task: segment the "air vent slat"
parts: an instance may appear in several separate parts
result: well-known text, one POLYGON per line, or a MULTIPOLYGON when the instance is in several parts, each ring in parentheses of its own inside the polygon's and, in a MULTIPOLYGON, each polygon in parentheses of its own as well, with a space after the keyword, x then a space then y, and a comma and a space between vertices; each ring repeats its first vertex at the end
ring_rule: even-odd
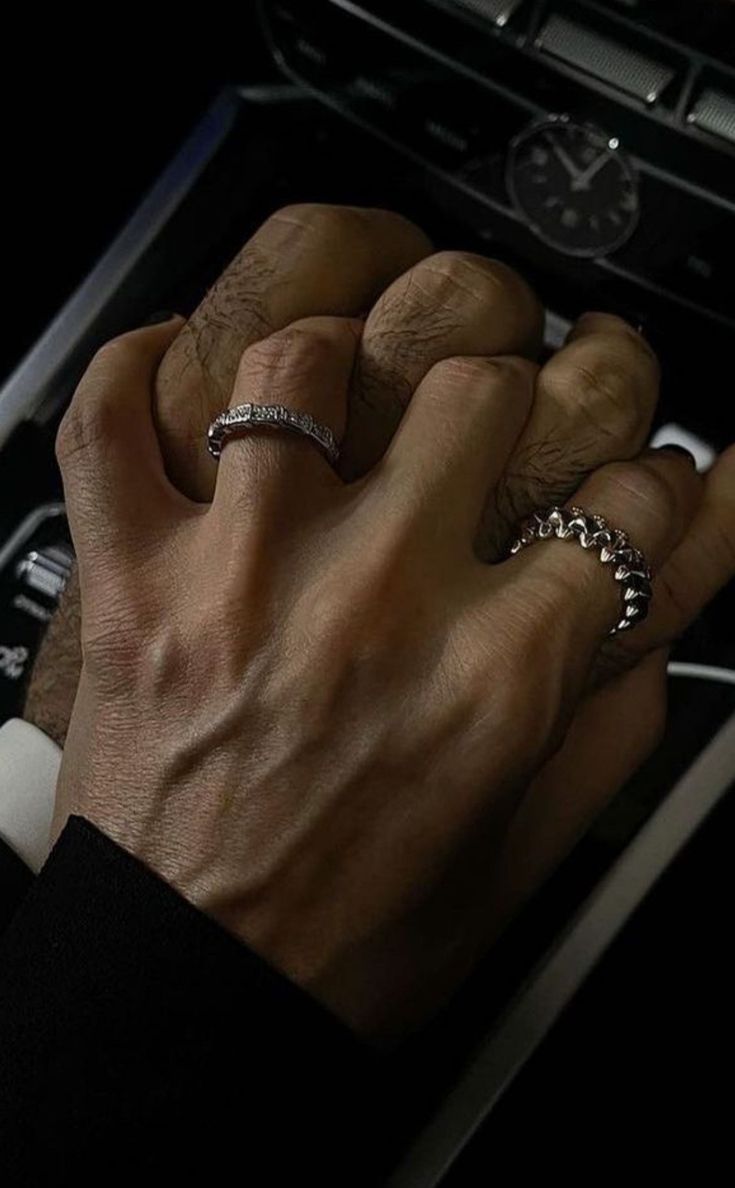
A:
POLYGON ((489 20, 497 26, 502 27, 506 25, 514 13, 520 6, 521 0, 452 0, 455 6, 464 9, 489 20))
POLYGON ((554 13, 541 29, 536 44, 544 52, 580 69, 589 74, 650 105, 655 104, 675 77, 675 71, 669 66, 554 13))
POLYGON ((735 98, 714 89, 709 88, 702 92, 688 116, 688 121, 693 125, 711 134, 735 143, 735 98))

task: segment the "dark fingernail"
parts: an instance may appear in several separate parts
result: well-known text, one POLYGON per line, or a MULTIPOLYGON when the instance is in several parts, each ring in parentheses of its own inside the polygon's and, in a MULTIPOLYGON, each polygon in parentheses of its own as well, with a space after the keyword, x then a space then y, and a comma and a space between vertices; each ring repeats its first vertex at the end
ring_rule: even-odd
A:
POLYGON ((691 451, 680 445, 672 443, 661 445, 660 449, 678 454, 685 457, 696 469, 697 466, 697 460, 691 451))
POLYGON ((146 318, 143 324, 145 327, 164 323, 170 320, 177 315, 171 311, 156 311, 146 318))

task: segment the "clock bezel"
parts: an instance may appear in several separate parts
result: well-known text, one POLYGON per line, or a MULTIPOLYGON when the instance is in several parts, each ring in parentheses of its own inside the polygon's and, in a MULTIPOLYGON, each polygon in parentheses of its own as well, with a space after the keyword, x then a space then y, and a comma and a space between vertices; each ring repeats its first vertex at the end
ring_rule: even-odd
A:
POLYGON ((611 148, 610 141, 616 139, 595 124, 576 120, 567 113, 540 117, 527 125, 511 139, 508 145, 506 157, 505 178, 506 188, 514 209, 523 221, 524 226, 542 242, 560 254, 573 258, 584 259, 605 259, 621 249, 631 238, 639 226, 641 214, 639 174, 628 155, 617 145, 611 148), (517 171, 516 159, 519 148, 530 139, 546 130, 558 130, 560 126, 578 129, 588 135, 602 138, 608 145, 607 150, 617 161, 635 188, 639 200, 635 212, 631 212, 629 221, 617 237, 601 247, 575 248, 565 245, 548 234, 529 214, 520 200, 516 189, 515 178, 517 171))

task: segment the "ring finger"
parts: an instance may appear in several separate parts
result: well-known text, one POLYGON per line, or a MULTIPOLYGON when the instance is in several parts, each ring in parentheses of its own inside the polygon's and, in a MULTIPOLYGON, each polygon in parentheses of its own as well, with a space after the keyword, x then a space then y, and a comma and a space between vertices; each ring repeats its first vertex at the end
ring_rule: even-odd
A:
MULTIPOLYGON (((602 515, 612 527, 626 532, 633 546, 642 552, 654 574, 653 596, 655 608, 657 576, 692 524, 702 498, 702 481, 690 461, 678 452, 662 449, 649 451, 635 462, 617 463, 602 467, 586 480, 572 501, 589 515, 602 515)), ((519 585, 529 597, 555 602, 558 637, 576 680, 584 682, 610 629, 621 619, 621 582, 615 580, 610 566, 601 564, 599 554, 586 552, 577 542, 552 539, 532 545, 494 571, 515 574, 519 585)))
POLYGON ((419 229, 400 216, 386 211, 304 204, 288 207, 273 214, 246 244, 201 303, 167 353, 158 373, 154 402, 157 428, 167 472, 177 488, 195 500, 206 501, 212 497, 216 473, 206 449, 207 426, 228 404, 242 354, 250 346, 297 320, 314 315, 357 316, 364 314, 386 285, 430 251, 430 243, 419 229))
MULTIPOLYGON (((343 435, 349 384, 363 323, 356 320, 327 317, 305 318, 247 348, 242 357, 230 402, 231 408, 247 403, 263 406, 284 406, 293 412, 310 414, 320 425, 329 429, 337 442, 343 435)), ((341 485, 341 481, 314 441, 299 433, 264 425, 241 432, 224 442, 214 500, 214 510, 224 508, 227 519, 243 514, 250 523, 264 524, 269 534, 293 522, 304 523, 304 517, 322 496, 341 485)))

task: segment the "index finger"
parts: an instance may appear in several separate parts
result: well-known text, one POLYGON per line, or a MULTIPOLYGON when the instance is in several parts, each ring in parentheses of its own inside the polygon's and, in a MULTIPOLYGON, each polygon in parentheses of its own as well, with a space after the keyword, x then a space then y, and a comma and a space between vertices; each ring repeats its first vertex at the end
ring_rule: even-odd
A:
POLYGON ((183 509, 188 501, 170 485, 165 475, 151 412, 153 385, 162 356, 181 327, 181 319, 176 317, 165 323, 124 334, 103 346, 93 359, 78 386, 57 434, 56 452, 63 479, 65 500, 81 575, 99 561, 121 553, 129 543, 138 544, 145 534, 183 509))

